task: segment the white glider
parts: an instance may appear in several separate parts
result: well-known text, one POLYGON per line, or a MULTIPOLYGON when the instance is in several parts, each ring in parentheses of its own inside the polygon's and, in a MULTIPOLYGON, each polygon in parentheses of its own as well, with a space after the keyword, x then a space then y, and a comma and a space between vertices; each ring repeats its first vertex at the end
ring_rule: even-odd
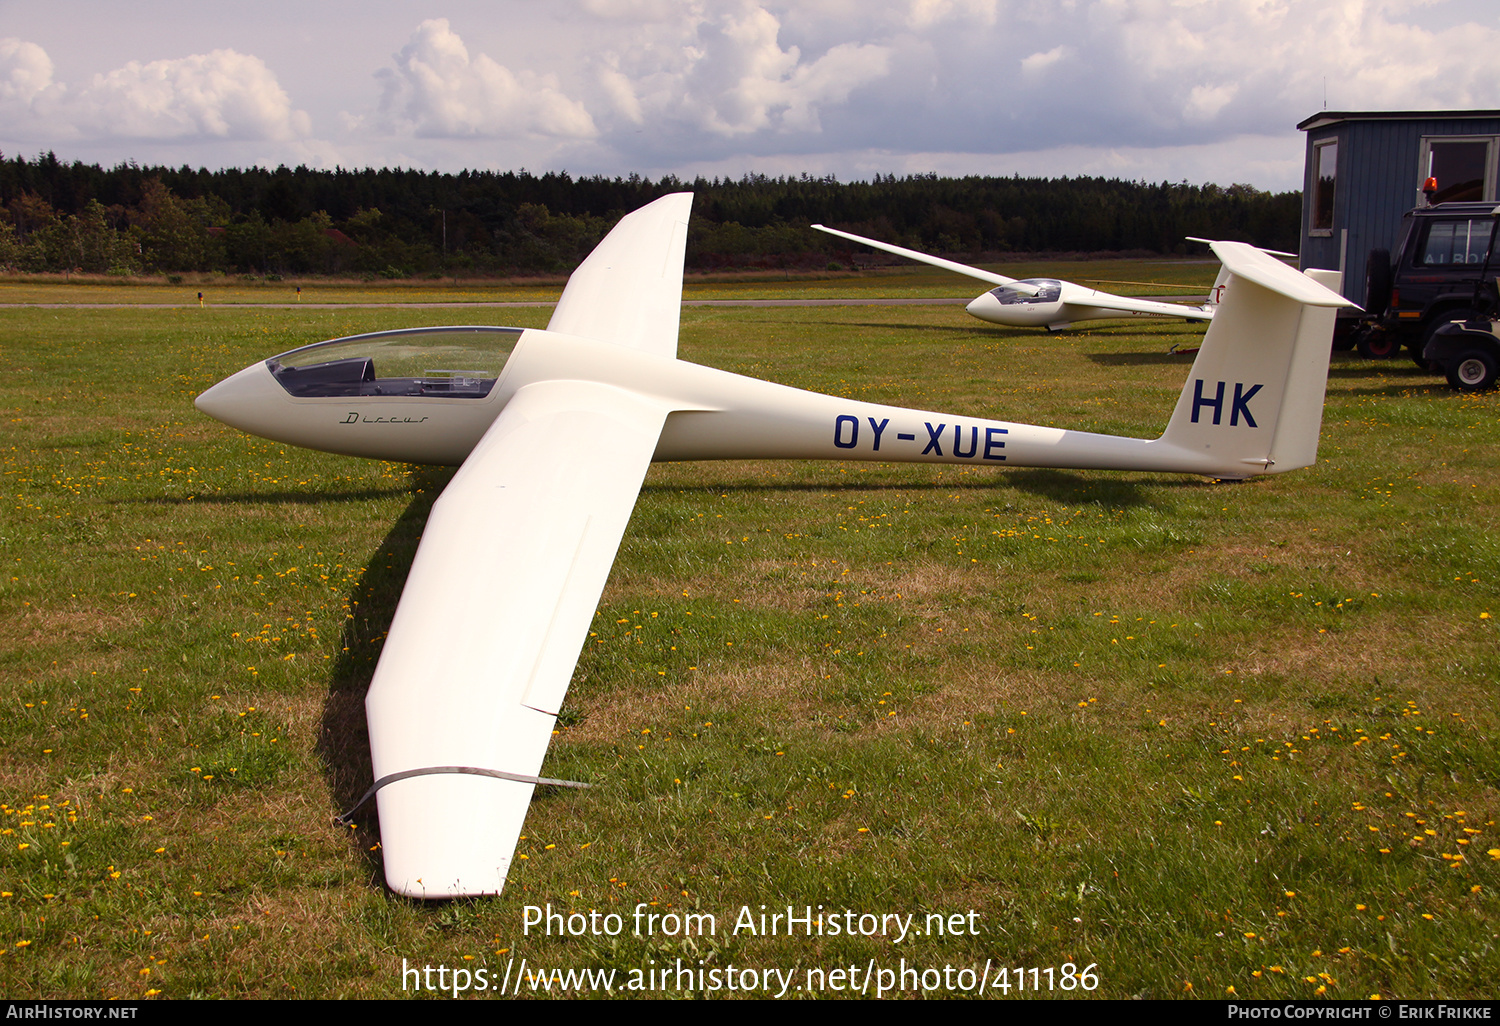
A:
POLYGON ((1222 270, 1206 304, 1199 306, 1125 297, 1089 288, 1064 280, 1041 278, 1019 280, 901 247, 815 224, 814 229, 881 250, 991 283, 998 286, 976 298, 967 305, 967 312, 981 320, 1012 327, 1044 327, 1050 331, 1063 330, 1080 321, 1135 316, 1162 316, 1211 321, 1221 295, 1226 272, 1222 270))
POLYGON ((1136 470, 1240 479, 1307 466, 1315 461, 1335 308, 1349 304, 1311 272, 1306 276, 1242 243, 1214 244, 1229 273, 1222 310, 1212 323, 1163 436, 1150 441, 886 406, 809 392, 676 360, 682 264, 691 195, 667 196, 625 217, 573 274, 546 330, 473 327, 389 331, 317 343, 256 363, 210 388, 195 400, 199 410, 250 433, 315 449, 384 459, 462 465, 432 509, 367 697, 367 709, 386 878, 392 890, 421 899, 501 892, 559 711, 646 471, 652 461, 787 458, 1136 470))

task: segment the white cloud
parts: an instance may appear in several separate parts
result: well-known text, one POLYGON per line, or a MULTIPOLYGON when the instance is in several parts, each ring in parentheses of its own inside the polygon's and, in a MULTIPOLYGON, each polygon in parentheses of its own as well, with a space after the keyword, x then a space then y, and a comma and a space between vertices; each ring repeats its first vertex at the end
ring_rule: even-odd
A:
POLYGON ((677 0, 580 0, 580 6, 591 15, 603 19, 639 22, 648 21, 662 21, 671 18, 681 6, 677 0))
POLYGON ((1330 106, 1340 109, 1460 108, 1493 105, 1500 100, 1500 69, 1487 59, 1465 59, 1464 54, 1492 54, 1500 44, 1500 33, 1490 24, 1471 22, 1434 31, 1426 27, 1424 13, 1403 4, 1376 0, 1270 0, 1258 3, 1217 0, 1168 4, 1155 0, 1102 0, 1094 6, 1092 49, 1117 46, 1124 59, 1118 74, 1136 95, 1156 97, 1163 112, 1177 112, 1189 123, 1215 122, 1221 132, 1249 126, 1270 110, 1279 118, 1300 118, 1320 106, 1326 79, 1330 106))
MULTIPOLYGON (((712 3, 679 0, 672 15, 634 23, 624 31, 624 38, 599 58, 597 77, 604 93, 604 105, 631 124, 652 123, 725 137, 764 132, 818 132, 822 110, 845 103, 853 90, 888 74, 891 47, 849 41, 832 46, 815 59, 805 60, 799 47, 780 45, 781 21, 767 7, 752 0, 712 3)), ((644 6, 648 0, 585 0, 584 10, 614 12, 619 5, 644 6)))
POLYGON ((599 66, 597 73, 599 83, 611 108, 632 125, 640 125, 644 123, 645 115, 641 102, 630 79, 616 67, 607 64, 599 66))
POLYGON ((911 0, 906 17, 907 24, 913 29, 925 30, 939 23, 953 19, 972 21, 987 26, 993 26, 997 19, 997 0, 911 0))
POLYGON ((13 38, 2 38, 0 42, 0 124, 12 138, 45 137, 54 130, 56 120, 52 115, 58 103, 66 94, 66 87, 53 80, 53 62, 43 48, 33 43, 13 38))
POLYGON ((306 113, 294 109, 274 74, 259 57, 225 49, 183 58, 140 63, 135 61, 96 77, 75 96, 70 106, 76 130, 83 134, 150 139, 184 139, 201 138, 286 141, 309 135, 311 125, 306 113))
POLYGON ((0 103, 20 102, 27 105, 52 88, 53 63, 44 50, 36 44, 13 38, 0 38, 0 103))
POLYGON ((260 58, 225 49, 178 59, 128 63, 107 73, 97 74, 83 87, 72 89, 52 79, 53 62, 39 45, 14 39, 0 40, 0 115, 16 135, 41 140, 139 139, 183 142, 200 141, 258 140, 284 142, 305 138, 311 132, 307 113, 294 109, 275 76, 260 58))
POLYGON ((405 47, 394 58, 395 66, 376 73, 382 84, 381 125, 398 133, 437 138, 473 136, 490 137, 543 136, 587 138, 598 133, 592 118, 582 103, 563 94, 555 77, 524 70, 515 74, 483 53, 471 58, 465 44, 444 18, 422 21, 405 47))
POLYGON ((1206 121, 1210 120, 1232 100, 1238 91, 1238 85, 1231 83, 1217 86, 1208 86, 1202 85, 1194 87, 1190 93, 1183 112, 1189 120, 1206 121))
MULTIPOLYGON (((1304 142, 1293 126, 1324 104, 1334 109, 1500 108, 1500 23, 1491 0, 794 0, 444 0, 450 22, 407 20, 403 5, 370 5, 352 26, 331 6, 274 0, 212 20, 171 18, 166 0, 119 10, 87 0, 50 0, 47 12, 9 4, 0 54, 0 147, 10 154, 42 144, 91 158, 233 163, 250 160, 393 163, 442 168, 520 166, 613 174, 723 166, 900 172, 930 154, 944 155, 940 170, 987 169, 1028 153, 1026 166, 1156 175, 1153 153, 1182 164, 1185 177, 1210 166, 1203 147, 1221 147, 1241 162, 1256 149, 1234 139, 1283 139, 1293 152, 1304 142)), ((1295 189, 1301 179, 1277 160, 1225 178, 1295 189)))
POLYGON ((1047 51, 1034 53, 1020 61, 1023 74, 1030 75, 1037 75, 1058 62, 1073 52, 1071 47, 1061 44, 1047 51))

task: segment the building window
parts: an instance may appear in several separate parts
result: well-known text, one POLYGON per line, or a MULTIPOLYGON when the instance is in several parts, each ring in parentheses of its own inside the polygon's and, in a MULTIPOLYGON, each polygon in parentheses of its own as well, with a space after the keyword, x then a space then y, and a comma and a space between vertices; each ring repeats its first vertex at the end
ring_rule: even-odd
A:
POLYGON ((1434 203, 1452 201, 1482 201, 1494 198, 1494 139, 1490 137, 1428 137, 1423 140, 1423 179, 1436 179, 1437 192, 1431 197, 1434 203))
POLYGON ((1335 137, 1315 144, 1313 151, 1313 197, 1311 229, 1318 234, 1330 234, 1334 224, 1334 211, 1338 142, 1335 137))

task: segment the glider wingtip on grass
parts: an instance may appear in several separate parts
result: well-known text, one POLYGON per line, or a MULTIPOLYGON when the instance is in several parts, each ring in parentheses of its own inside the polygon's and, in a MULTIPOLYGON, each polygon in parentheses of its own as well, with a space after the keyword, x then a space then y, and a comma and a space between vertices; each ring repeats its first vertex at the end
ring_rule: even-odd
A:
POLYGON ((911 410, 804 391, 676 360, 683 256, 691 194, 665 196, 624 218, 574 273, 546 330, 473 326, 385 331, 306 346, 251 365, 198 396, 198 409, 249 433, 315 449, 400 461, 461 465, 430 515, 366 699, 386 880, 393 890, 417 898, 500 893, 573 669, 649 465, 653 460, 816 459, 1151 471, 1240 479, 1308 466, 1316 455, 1335 306, 1347 303, 1320 283, 1246 247, 1223 243, 1225 294, 1162 438, 1138 439, 911 410))

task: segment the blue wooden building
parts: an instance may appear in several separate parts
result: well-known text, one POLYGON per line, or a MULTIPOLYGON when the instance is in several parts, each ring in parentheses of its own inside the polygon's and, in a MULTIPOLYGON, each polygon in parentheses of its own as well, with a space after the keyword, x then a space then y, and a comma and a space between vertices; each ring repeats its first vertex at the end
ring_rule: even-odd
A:
POLYGON ((1429 178, 1436 178, 1436 191, 1430 202, 1496 199, 1497 166, 1500 162, 1500 110, 1319 112, 1296 126, 1307 134, 1300 252, 1302 268, 1338 269, 1344 272, 1343 295, 1357 303, 1362 302, 1366 260, 1371 249, 1394 249, 1404 212, 1429 201, 1422 189, 1429 178))

